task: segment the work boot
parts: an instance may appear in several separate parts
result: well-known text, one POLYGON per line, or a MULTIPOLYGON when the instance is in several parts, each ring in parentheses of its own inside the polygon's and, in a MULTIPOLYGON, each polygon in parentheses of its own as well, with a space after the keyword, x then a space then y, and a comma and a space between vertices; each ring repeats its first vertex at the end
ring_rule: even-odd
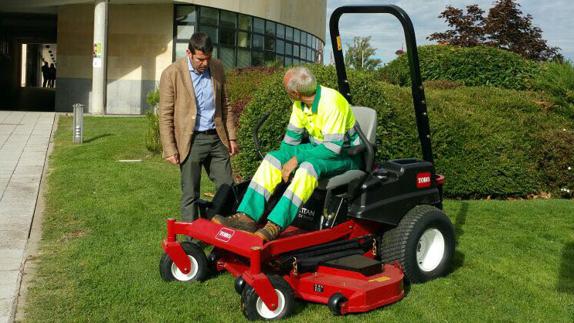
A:
POLYGON ((270 221, 268 221, 264 227, 260 229, 255 232, 255 235, 259 237, 264 241, 270 241, 276 239, 279 235, 282 230, 283 229, 279 226, 270 221))
POLYGON ((220 215, 216 215, 212 217, 212 222, 223 225, 227 227, 234 228, 239 230, 246 231, 252 233, 256 231, 257 227, 256 222, 244 213, 237 213, 231 216, 225 217, 220 215))

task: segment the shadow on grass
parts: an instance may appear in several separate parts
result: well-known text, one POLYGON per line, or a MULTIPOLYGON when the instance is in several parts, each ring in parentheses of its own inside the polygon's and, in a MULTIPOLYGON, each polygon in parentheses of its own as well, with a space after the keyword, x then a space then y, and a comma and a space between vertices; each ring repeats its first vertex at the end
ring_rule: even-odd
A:
POLYGON ((82 142, 86 143, 89 143, 102 138, 110 136, 113 136, 113 134, 111 134, 107 133, 109 134, 104 134, 100 135, 87 139, 82 142))
POLYGON ((560 292, 565 293, 574 294, 574 242, 569 242, 563 247, 562 252, 561 264, 557 289, 560 292))
POLYGON ((461 202, 461 207, 456 217, 454 225, 455 230, 455 234, 457 238, 463 235, 464 233, 463 227, 465 224, 469 206, 467 202, 461 202))
MULTIPOLYGON (((456 245, 458 245, 458 240, 464 233, 463 227, 465 224, 469 206, 468 202, 461 202, 461 206, 456 216, 454 225, 455 233, 455 237, 456 245)), ((455 249, 455 250, 452 262, 451 272, 454 272, 460 268, 464 266, 465 255, 460 251, 455 249)))

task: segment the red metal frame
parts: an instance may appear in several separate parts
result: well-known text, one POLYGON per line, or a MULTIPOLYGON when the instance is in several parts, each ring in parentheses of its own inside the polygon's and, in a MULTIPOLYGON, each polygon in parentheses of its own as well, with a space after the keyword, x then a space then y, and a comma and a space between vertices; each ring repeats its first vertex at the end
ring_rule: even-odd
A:
MULTIPOLYGON (((184 235, 200 240, 217 248, 221 253, 216 266, 218 270, 226 270, 236 277, 241 276, 256 292, 269 309, 276 310, 278 299, 274 289, 266 273, 262 272, 262 265, 277 256, 289 252, 342 239, 352 239, 372 234, 378 231, 379 225, 357 219, 351 219, 332 228, 309 232, 304 232, 294 227, 287 228, 279 238, 264 244, 262 240, 250 233, 225 227, 202 218, 190 222, 178 222, 173 219, 167 219, 167 238, 162 242, 162 247, 179 269, 186 274, 190 271, 190 261, 177 239, 177 235, 184 235)), ((356 272, 323 266, 319 266, 316 272, 299 274, 293 270, 282 277, 291 285, 296 297, 309 301, 326 304, 334 293, 340 293, 348 299, 341 307, 341 313, 364 312, 398 301, 404 296, 402 283, 403 279, 403 271, 396 265, 384 265, 382 272, 368 277, 356 272)), ((366 256, 374 256, 368 252, 366 256)))

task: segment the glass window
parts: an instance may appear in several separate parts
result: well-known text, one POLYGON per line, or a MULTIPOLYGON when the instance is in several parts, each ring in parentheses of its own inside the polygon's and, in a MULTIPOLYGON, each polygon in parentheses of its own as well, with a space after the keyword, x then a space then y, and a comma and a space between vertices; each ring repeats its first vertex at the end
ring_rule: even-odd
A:
POLYGON ((293 45, 293 56, 295 57, 299 57, 299 53, 300 47, 299 45, 293 45))
POLYGON ((275 49, 275 38, 271 36, 267 35, 265 37, 265 50, 272 51, 276 50, 275 49))
POLYGON ((262 19, 258 18, 254 18, 253 25, 253 32, 264 33, 265 29, 264 24, 265 26, 265 21, 262 19))
POLYGON ((236 17, 237 17, 236 13, 231 12, 227 11, 221 11, 220 20, 220 27, 230 28, 235 29, 236 27, 236 17))
POLYGON ((199 30, 199 31, 204 32, 209 36, 214 44, 217 43, 218 43, 218 38, 217 27, 200 25, 199 30))
POLYGON ((313 59, 312 50, 309 48, 307 48, 307 60, 312 61, 313 59))
POLYGON ((246 67, 250 65, 251 63, 251 58, 250 51, 245 49, 238 49, 237 58, 237 67, 246 67))
POLYGON ((218 10, 213 8, 205 7, 201 7, 200 12, 200 23, 203 24, 217 25, 218 23, 218 10))
POLYGON ((188 43, 176 43, 175 48, 175 54, 176 58, 180 58, 184 57, 186 53, 186 49, 188 48, 188 43))
POLYGON ((312 39, 312 48, 315 49, 316 49, 317 42, 317 38, 313 36, 312 39))
POLYGON ((220 58, 225 68, 231 68, 235 67, 235 52, 234 48, 221 47, 220 54, 220 58))
POLYGON ((231 29, 220 29, 219 42, 222 46, 223 45, 231 47, 235 47, 235 30, 231 29))
POLYGON ((212 57, 215 58, 219 58, 218 53, 218 48, 216 47, 213 48, 212 57))
POLYGON ((285 42, 283 40, 279 40, 279 38, 276 42, 276 50, 278 54, 283 54, 285 49, 285 42))
POLYGON ((175 20, 177 24, 184 23, 195 23, 196 21, 196 10, 195 6, 191 6, 185 5, 187 6, 176 6, 175 20))
POLYGON ((293 47, 292 43, 288 42, 285 45, 285 55, 292 55, 293 51, 293 47))
POLYGON ((281 24, 277 24, 277 37, 280 38, 285 38, 285 26, 281 24))
POLYGON ((254 49, 258 49, 262 50, 263 48, 264 38, 262 35, 254 34, 252 35, 253 45, 252 45, 254 49))
POLYGON ((275 53, 273 52, 265 52, 264 56, 265 64, 268 65, 273 64, 275 61, 275 53))
POLYGON ((285 38, 288 40, 293 40, 293 28, 288 26, 286 28, 285 34, 285 38))
POLYGON ((252 51, 252 65, 255 66, 260 66, 264 65, 264 61, 263 52, 254 51, 253 53, 252 51))
POLYGON ((285 66, 291 66, 293 64, 293 60, 292 57, 288 56, 286 56, 285 59, 285 66))
POLYGON ((314 36, 310 34, 308 34, 307 37, 307 45, 308 47, 312 47, 312 39, 314 36))
POLYGON ((301 35, 301 39, 300 41, 301 45, 305 45, 307 41, 307 34, 304 32, 302 32, 301 35))
POLYGON ((293 65, 300 65, 300 59, 298 58, 294 58, 293 61, 293 65))
POLYGON ((265 33, 269 35, 275 36, 275 30, 276 24, 274 22, 270 21, 266 21, 265 33))
POLYGON ((189 40, 193 34, 195 29, 195 26, 191 25, 178 25, 177 28, 177 32, 176 39, 185 40, 189 40))
POLYGON ((246 32, 238 32, 238 39, 237 46, 240 47, 249 48, 250 46, 250 34, 246 32))
POLYGON ((250 31, 251 31, 251 19, 253 19, 249 16, 243 15, 244 14, 239 14, 239 28, 243 30, 250 31))
POLYGON ((294 31, 294 40, 296 43, 300 43, 301 39, 301 34, 300 30, 296 29, 294 31))

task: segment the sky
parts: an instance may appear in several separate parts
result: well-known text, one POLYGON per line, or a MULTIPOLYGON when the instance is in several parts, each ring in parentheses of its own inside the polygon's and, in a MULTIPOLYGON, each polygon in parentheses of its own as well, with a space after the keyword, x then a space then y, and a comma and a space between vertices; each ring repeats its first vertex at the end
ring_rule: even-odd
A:
MULTIPOLYGON (((430 34, 447 30, 448 26, 444 20, 438 17, 448 4, 454 7, 465 9, 467 5, 476 4, 487 13, 489 9, 493 6, 494 0, 382 0, 327 0, 327 12, 324 64, 330 64, 332 54, 328 23, 332 12, 338 7, 345 5, 361 5, 394 4, 405 10, 412 20, 418 45, 430 44, 435 43, 426 39, 430 34)), ((535 0, 519 0, 520 8, 524 15, 529 14, 533 16, 533 24, 543 30, 542 36, 550 47, 560 47, 560 53, 570 60, 574 62, 574 0, 555 0, 551 1, 535 0)), ((405 49, 403 32, 399 22, 396 18, 388 14, 347 14, 342 16, 339 27, 345 51, 347 43, 351 43, 354 36, 372 36, 371 41, 372 47, 377 48, 376 57, 387 63, 396 57, 394 53, 401 48, 405 49)))

